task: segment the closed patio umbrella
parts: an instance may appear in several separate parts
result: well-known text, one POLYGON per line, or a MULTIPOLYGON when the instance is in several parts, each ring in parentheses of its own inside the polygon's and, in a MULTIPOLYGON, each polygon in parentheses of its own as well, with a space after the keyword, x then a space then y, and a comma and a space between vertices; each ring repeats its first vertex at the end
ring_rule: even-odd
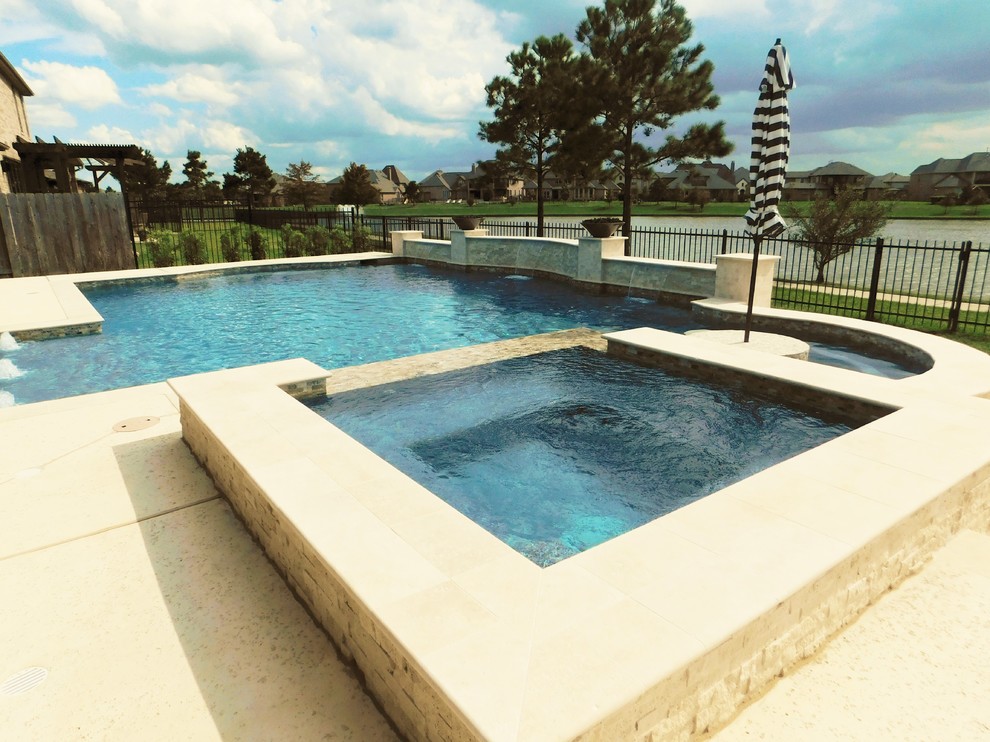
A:
POLYGON ((795 86, 786 51, 779 38, 768 54, 752 127, 752 155, 750 169, 750 206, 745 216, 746 230, 753 238, 753 259, 744 338, 744 342, 748 342, 751 328, 756 275, 761 242, 766 238, 772 238, 782 233, 787 226, 777 208, 782 194, 789 154, 790 127, 787 92, 795 86))

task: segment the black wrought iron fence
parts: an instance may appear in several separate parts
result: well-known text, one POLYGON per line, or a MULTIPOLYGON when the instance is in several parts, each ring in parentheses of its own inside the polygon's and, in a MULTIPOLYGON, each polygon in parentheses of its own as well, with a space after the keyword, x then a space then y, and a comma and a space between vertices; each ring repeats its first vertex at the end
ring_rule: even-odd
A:
MULTIPOLYGON (((763 242, 762 253, 780 256, 773 297, 774 306, 835 314, 933 330, 990 333, 990 246, 968 242, 895 242, 873 239, 846 245, 816 245, 781 237, 763 242)), ((449 217, 360 216, 352 209, 259 208, 249 203, 189 202, 143 204, 139 202, 130 204, 138 267, 360 252, 371 250, 391 251, 391 232, 401 230, 421 231, 426 239, 447 240, 454 225, 449 217)), ((752 251, 752 239, 742 231, 636 227, 629 236, 627 255, 672 261, 713 263, 719 254, 752 251)), ((537 221, 489 218, 481 225, 493 236, 537 236, 537 221)), ((545 222, 544 237, 574 239, 586 235, 584 228, 576 222, 545 222)))

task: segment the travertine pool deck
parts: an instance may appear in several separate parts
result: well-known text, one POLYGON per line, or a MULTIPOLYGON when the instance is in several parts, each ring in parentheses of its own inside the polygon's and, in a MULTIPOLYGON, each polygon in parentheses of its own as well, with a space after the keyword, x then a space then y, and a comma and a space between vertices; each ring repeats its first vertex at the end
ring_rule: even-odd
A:
MULTIPOLYGON (((590 728, 591 738, 612 739, 610 727, 588 725, 629 703, 629 692, 686 663, 707 644, 732 639, 741 615, 772 616, 760 632, 772 632, 798 604, 786 598, 805 583, 815 559, 840 560, 896 527, 883 546, 893 556, 891 580, 896 585, 966 522, 943 520, 960 499, 971 504, 989 453, 987 403, 932 385, 873 380, 851 372, 811 369, 804 381, 903 408, 826 451, 809 469, 784 469, 785 489, 764 487, 759 475, 677 519, 664 519, 544 571, 512 554, 408 483, 399 481, 345 440, 312 423, 277 385, 312 379, 313 365, 295 361, 176 380, 172 386, 195 400, 196 416, 217 419, 249 447, 262 441, 245 420, 274 435, 262 456, 246 462, 254 480, 305 492, 318 480, 323 495, 354 518, 333 524, 324 547, 352 561, 347 583, 387 619, 416 663, 423 662, 447 693, 463 701, 472 727, 490 739, 566 739, 590 728), (367 558, 367 536, 385 536, 399 573, 381 573, 380 553, 367 558), (939 527, 912 554, 896 555, 897 544, 938 521, 939 527), (340 457, 328 461, 319 439, 329 435, 340 457)), ((16 730, 20 738, 319 738, 390 739, 392 732, 222 499, 179 437, 176 395, 161 384, 0 410, 0 576, 5 600, 2 680, 15 671, 38 664, 52 671, 47 681, 26 694, 0 698, 0 730, 16 730), (157 426, 134 433, 114 433, 112 423, 149 414, 161 418, 157 426)), ((955 672, 973 630, 985 626, 987 537, 964 529, 926 569, 881 600, 839 638, 740 715, 719 739, 780 738, 777 729, 799 729, 792 738, 872 738, 863 731, 887 730, 886 738, 939 739, 951 728, 977 739, 988 726, 982 702, 988 672, 979 665, 955 672), (805 701, 821 681, 813 669, 846 661, 851 672, 872 659, 903 675, 920 674, 943 689, 941 695, 884 692, 865 680, 856 697, 879 726, 862 725, 838 681, 824 698, 805 701), (917 705, 957 700, 955 727, 917 705), (858 634, 891 600, 907 595, 879 628, 858 634), (921 641, 910 635, 933 627, 944 632, 921 641), (902 631, 923 651, 907 656, 902 631), (919 581, 928 586, 921 596, 909 591, 919 581)), ((788 359, 741 359, 722 349, 687 347, 678 336, 665 350, 793 377, 788 359)), ((490 350, 480 346, 463 355, 419 357, 412 374, 483 362, 490 350)), ((330 375, 340 390, 368 383, 365 371, 348 368, 330 375)), ((314 514, 328 506, 301 496, 279 504, 314 514)), ((403 362, 379 366, 378 382, 410 374, 403 362)), ((632 737, 664 726, 644 716, 632 737)), ((624 339, 655 346, 650 332, 634 331, 624 339)), ((791 650, 795 661, 827 636, 791 650)), ((717 678, 719 662, 708 662, 701 674, 717 678)), ((985 515, 974 514, 970 525, 985 530, 985 515)), ((714 708, 726 699, 710 696, 704 702, 714 708)), ((981 384, 969 377, 968 394, 981 384)))

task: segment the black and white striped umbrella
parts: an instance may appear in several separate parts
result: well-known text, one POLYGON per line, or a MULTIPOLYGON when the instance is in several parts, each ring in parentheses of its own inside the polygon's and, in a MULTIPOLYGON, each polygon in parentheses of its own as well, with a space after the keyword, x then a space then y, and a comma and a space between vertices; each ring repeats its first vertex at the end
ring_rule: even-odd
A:
POLYGON ((750 168, 750 207, 745 216, 748 232, 755 238, 768 238, 781 234, 786 227, 778 208, 783 189, 790 148, 790 125, 787 92, 795 86, 785 48, 778 39, 768 55, 760 88, 759 100, 754 113, 752 129, 752 156, 750 168))
POLYGON ((783 191, 790 146, 790 125, 787 92, 795 86, 785 47, 778 38, 767 58, 758 101, 754 114, 752 129, 752 156, 750 170, 750 206, 745 216, 747 231, 753 238, 753 261, 745 326, 744 342, 749 342, 752 320, 755 287, 761 240, 781 234, 787 227, 779 212, 779 203, 783 191))

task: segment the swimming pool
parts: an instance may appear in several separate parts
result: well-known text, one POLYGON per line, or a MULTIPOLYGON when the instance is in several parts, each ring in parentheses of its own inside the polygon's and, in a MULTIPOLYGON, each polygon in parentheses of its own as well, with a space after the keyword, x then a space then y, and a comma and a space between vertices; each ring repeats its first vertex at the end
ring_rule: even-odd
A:
POLYGON ((312 409, 540 566, 546 566, 599 544, 850 430, 848 425, 823 420, 776 403, 622 361, 588 349, 572 348, 338 394, 312 409))
MULTIPOLYGON (((17 351, 0 351, 0 356, 15 364, 20 375, 0 380, 0 389, 19 404, 161 381, 177 376, 298 357, 306 358, 328 369, 557 330, 586 326, 606 330, 648 326, 678 331, 701 327, 688 310, 665 306, 649 300, 582 293, 566 285, 545 279, 480 272, 467 273, 438 270, 416 265, 393 264, 325 269, 207 275, 143 284, 110 283, 83 287, 84 293, 104 318, 103 334, 23 343, 17 351)), ((897 366, 840 350, 830 362, 864 364, 874 373, 898 372, 897 366)))

